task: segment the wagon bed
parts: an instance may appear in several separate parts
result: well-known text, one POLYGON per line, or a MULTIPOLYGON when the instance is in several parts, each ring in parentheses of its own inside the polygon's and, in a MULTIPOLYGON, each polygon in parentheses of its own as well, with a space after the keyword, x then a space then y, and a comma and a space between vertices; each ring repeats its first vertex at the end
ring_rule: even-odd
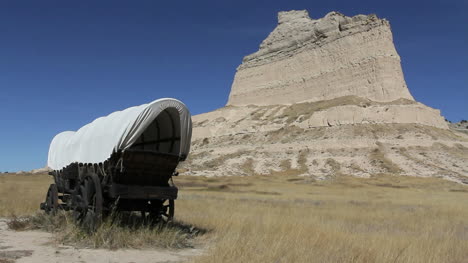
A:
POLYGON ((54 169, 50 174, 54 177, 55 183, 50 186, 46 196, 46 200, 40 207, 48 213, 54 213, 59 209, 72 210, 76 221, 94 228, 101 219, 113 210, 140 211, 143 216, 158 220, 171 220, 174 214, 174 200, 177 199, 178 190, 171 178, 177 175, 176 168, 180 162, 185 160, 190 149, 191 129, 191 115, 183 103, 174 99, 161 99, 150 103, 113 113, 105 117, 99 118, 75 132, 64 132, 57 135, 52 141, 49 151, 49 166, 54 169))

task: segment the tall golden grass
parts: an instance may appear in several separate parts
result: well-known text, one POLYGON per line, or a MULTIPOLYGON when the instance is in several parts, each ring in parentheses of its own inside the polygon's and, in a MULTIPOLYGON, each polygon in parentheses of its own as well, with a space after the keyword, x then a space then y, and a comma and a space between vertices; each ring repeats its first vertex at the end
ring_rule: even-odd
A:
POLYGON ((195 259, 195 262, 463 262, 468 262, 468 187, 439 179, 384 176, 366 179, 339 177, 332 181, 316 182, 309 178, 293 177, 259 177, 203 178, 182 178, 178 181, 181 186, 181 199, 178 203, 177 217, 201 227, 214 230, 212 242, 204 255, 195 259))
POLYGON ((39 212, 30 216, 18 217, 14 217, 9 220, 8 225, 10 229, 18 231, 33 230, 41 230, 54 233, 54 241, 58 244, 72 245, 79 248, 104 248, 108 249, 133 248, 166 248, 170 249, 189 248, 194 247, 195 238, 206 231, 199 229, 193 226, 175 222, 168 223, 162 222, 154 222, 144 219, 139 215, 135 213, 122 213, 107 217, 96 231, 90 232, 79 225, 75 223, 70 213, 64 211, 60 211, 52 216, 39 212))
POLYGON ((30 215, 39 210, 40 203, 44 201, 49 185, 53 182, 53 178, 46 174, 31 175, 27 174, 0 174, 0 217, 23 216, 30 215))
MULTIPOLYGON (((207 234, 197 237, 197 243, 205 247, 204 255, 191 259, 195 262, 414 262, 468 262, 468 187, 437 178, 421 178, 382 175, 366 179, 340 176, 328 181, 316 181, 311 178, 292 176, 265 176, 209 178, 181 176, 174 179, 180 190, 179 199, 176 203, 176 220, 209 230, 207 234)), ((32 204, 12 209, 19 214, 34 213, 46 190, 37 196, 27 189, 36 185, 41 188, 47 178, 20 178, 12 176, 0 179, 1 208, 0 215, 8 217, 14 204, 3 201, 7 195, 10 200, 21 199, 32 204), (13 191, 9 184, 14 184, 25 191, 13 191), (33 184, 27 180, 39 180, 33 184)))

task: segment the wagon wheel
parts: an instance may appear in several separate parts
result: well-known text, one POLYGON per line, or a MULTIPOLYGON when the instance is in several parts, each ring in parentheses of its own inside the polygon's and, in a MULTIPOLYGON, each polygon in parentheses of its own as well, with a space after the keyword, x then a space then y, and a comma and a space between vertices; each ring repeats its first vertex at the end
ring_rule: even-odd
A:
POLYGON ((83 227, 89 231, 95 231, 102 221, 103 205, 103 199, 101 186, 99 178, 97 175, 92 175, 86 177, 84 181, 80 184, 76 190, 75 197, 75 203, 73 213, 74 218, 78 223, 82 224, 83 227))
POLYGON ((147 215, 146 210, 142 210, 140 211, 141 217, 141 221, 144 223, 146 223, 148 219, 147 215))
POLYGON ((150 213, 151 218, 157 222, 162 220, 165 222, 170 222, 173 220, 175 209, 175 204, 174 200, 160 200, 162 201, 156 203, 157 207, 155 207, 156 209, 150 213))
POLYGON ((175 204, 174 200, 167 200, 169 204, 163 205, 163 213, 162 215, 166 217, 166 221, 172 221, 174 216, 175 210, 175 204))
POLYGON ((44 211, 48 214, 55 214, 58 210, 59 206, 58 201, 58 190, 56 185, 55 184, 51 184, 49 187, 46 197, 44 208, 44 211))

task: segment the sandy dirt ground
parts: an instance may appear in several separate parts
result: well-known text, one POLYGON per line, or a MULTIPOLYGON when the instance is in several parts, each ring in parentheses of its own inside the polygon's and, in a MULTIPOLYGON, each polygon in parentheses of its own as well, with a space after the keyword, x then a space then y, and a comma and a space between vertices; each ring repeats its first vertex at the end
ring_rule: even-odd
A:
POLYGON ((80 249, 55 243, 50 233, 38 231, 23 231, 19 232, 8 230, 7 219, 0 219, 0 263, 5 263, 16 262, 20 263, 33 262, 46 262, 50 263, 55 262, 104 262, 108 263, 113 262, 176 262, 186 261, 190 257, 201 254, 201 249, 157 250, 145 250, 127 249, 114 251, 102 249, 88 249, 86 248, 80 249))

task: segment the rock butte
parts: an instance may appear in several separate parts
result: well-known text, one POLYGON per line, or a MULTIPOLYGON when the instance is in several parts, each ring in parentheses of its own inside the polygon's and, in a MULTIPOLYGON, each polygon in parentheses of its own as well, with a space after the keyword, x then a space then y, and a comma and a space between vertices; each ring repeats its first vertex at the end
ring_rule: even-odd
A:
POLYGON ((415 101, 406 86, 400 63, 400 58, 395 49, 389 22, 374 15, 360 15, 348 17, 336 12, 331 12, 324 17, 316 20, 309 18, 307 11, 291 11, 278 13, 278 25, 261 44, 258 51, 245 57, 237 70, 226 107, 193 117, 194 123, 192 153, 185 165, 188 174, 213 176, 224 175, 278 174, 310 176, 321 179, 338 175, 370 176, 383 173, 422 176, 440 176, 455 181, 468 183, 468 135, 450 129, 440 112, 415 101))
POLYGON ((328 13, 325 17, 315 20, 310 18, 306 10, 302 11, 279 12, 278 17, 278 25, 260 45, 260 49, 253 54, 246 56, 236 73, 229 98, 228 105, 244 105, 253 104, 257 105, 290 104, 305 101, 317 101, 333 99, 339 97, 351 95, 367 98, 374 101, 387 102, 402 98, 413 100, 404 79, 400 63, 400 58, 395 49, 390 25, 387 20, 378 18, 374 15, 359 15, 352 17, 348 17, 336 12, 328 13))
POLYGON ((325 101, 347 96, 356 96, 378 102, 390 102, 403 99, 408 100, 405 106, 389 103, 383 108, 336 107, 313 115, 307 125, 312 127, 332 125, 339 123, 417 123, 442 128, 449 128, 438 111, 415 102, 406 85, 400 63, 400 58, 396 51, 389 22, 374 15, 360 15, 348 17, 336 12, 330 12, 323 18, 315 20, 310 18, 307 11, 299 11, 279 12, 278 17, 278 25, 261 44, 259 51, 244 58, 236 73, 227 106, 292 104, 303 102, 325 101))

